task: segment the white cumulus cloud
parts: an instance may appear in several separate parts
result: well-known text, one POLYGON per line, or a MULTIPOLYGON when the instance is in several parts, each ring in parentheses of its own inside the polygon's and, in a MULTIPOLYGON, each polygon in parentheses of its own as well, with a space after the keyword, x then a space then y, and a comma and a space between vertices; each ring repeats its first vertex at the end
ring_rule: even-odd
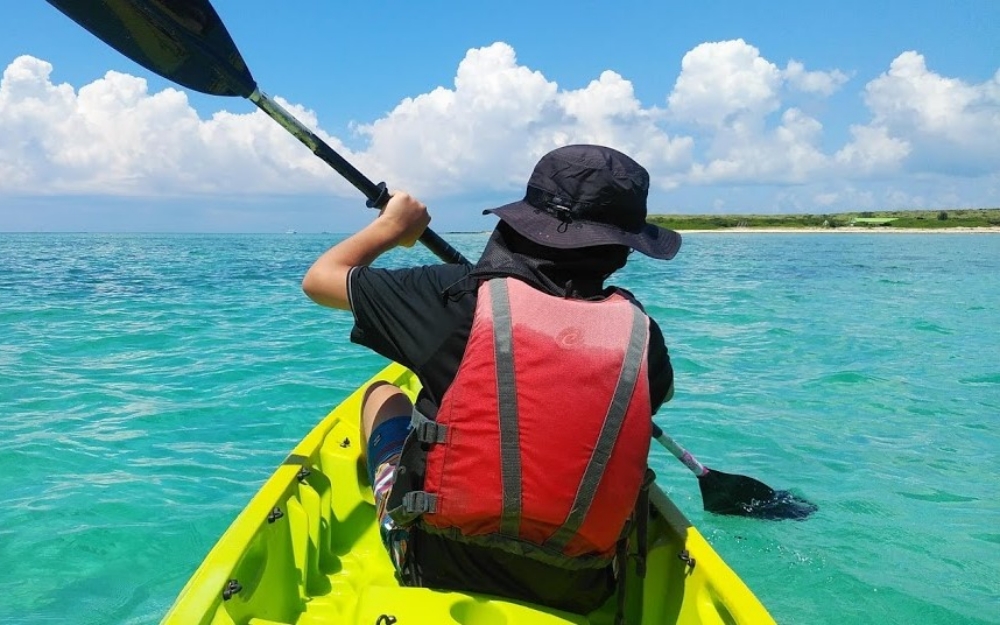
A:
POLYGON ((371 141, 364 157, 380 167, 398 184, 422 193, 451 193, 473 188, 504 189, 523 185, 533 165, 543 153, 566 143, 601 143, 629 153, 649 166, 678 171, 690 162, 691 138, 670 136, 657 122, 658 111, 644 108, 635 96, 631 82, 609 70, 580 90, 564 90, 540 73, 518 64, 513 47, 499 42, 487 47, 469 51, 459 65, 453 88, 440 87, 423 95, 406 99, 383 118, 357 128, 371 141))
POLYGON ((830 95, 847 80, 847 75, 839 71, 807 71, 802 63, 791 60, 784 71, 763 56, 757 48, 741 40, 701 44, 686 54, 681 63, 681 72, 668 99, 670 118, 709 129, 702 160, 693 164, 685 181, 694 184, 708 185, 723 183, 759 184, 764 183, 791 184, 806 182, 827 169, 829 158, 820 151, 823 125, 796 107, 783 108, 782 94, 787 90, 803 91, 824 97, 830 95))
POLYGON ((852 172, 857 175, 883 174, 896 171, 911 151, 911 145, 907 140, 891 137, 886 127, 854 125, 850 130, 853 140, 835 153, 835 160, 843 172, 852 172))
MULTIPOLYGON (((0 82, 0 193, 146 195, 204 193, 328 191, 334 183, 325 166, 261 112, 237 115, 223 111, 201 120, 183 92, 172 88, 150 94, 145 79, 113 71, 76 91, 68 84, 52 84, 50 63, 28 56, 20 56, 7 67, 0 82)), ((315 124, 315 116, 300 107, 289 106, 297 116, 315 124)))
POLYGON ((887 71, 866 85, 864 98, 873 116, 865 132, 881 134, 883 143, 888 140, 911 146, 908 165, 911 170, 930 172, 941 171, 971 175, 996 172, 1000 167, 1000 72, 982 84, 971 84, 960 79, 946 77, 928 69, 925 58, 917 52, 907 51, 895 58, 887 71))
POLYGON ((720 126, 733 122, 734 117, 760 118, 777 110, 780 106, 779 93, 783 78, 777 66, 761 56, 758 49, 740 39, 738 40, 700 44, 684 56, 681 62, 681 72, 668 99, 670 110, 676 119, 711 126, 720 126))
POLYGON ((849 75, 839 70, 825 71, 807 71, 801 62, 793 60, 788 62, 782 75, 790 87, 800 91, 827 96, 831 95, 839 89, 849 79, 849 75))
MULTIPOLYGON (((574 90, 519 62, 512 46, 502 42, 466 51, 450 83, 404 99, 380 118, 352 122, 339 129, 322 129, 315 113, 301 106, 275 98, 368 176, 429 198, 519 193, 534 162, 549 149, 569 143, 601 143, 627 152, 649 168, 659 199, 700 197, 699 206, 734 205, 737 189, 757 188, 750 197, 779 210, 816 206, 832 209, 886 201, 1000 203, 1000 72, 979 84, 933 72, 918 52, 902 52, 881 75, 870 78, 857 96, 868 109, 863 119, 850 120, 845 141, 831 146, 824 106, 811 106, 843 88, 855 74, 851 71, 807 68, 801 60, 770 60, 751 44, 741 39, 700 44, 684 54, 672 89, 654 104, 641 102, 631 79, 608 69, 574 90), (976 185, 955 182, 976 177, 976 185), (345 148, 346 132, 355 150, 345 148)), ((82 87, 54 82, 50 62, 23 55, 8 63, 0 79, 0 195, 243 196, 315 194, 359 198, 356 191, 261 111, 238 113, 221 110, 207 117, 198 114, 183 90, 171 88, 151 93, 145 79, 113 71, 82 87)))

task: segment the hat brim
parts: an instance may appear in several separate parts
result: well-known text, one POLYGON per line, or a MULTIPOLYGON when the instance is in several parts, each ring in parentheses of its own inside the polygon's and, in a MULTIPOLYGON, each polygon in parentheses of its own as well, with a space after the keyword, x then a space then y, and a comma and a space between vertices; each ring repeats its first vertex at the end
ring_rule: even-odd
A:
POLYGON ((584 220, 564 221, 523 201, 518 201, 495 208, 484 210, 483 214, 494 214, 523 236, 538 244, 560 249, 568 249, 606 245, 624 245, 653 258, 669 260, 675 256, 681 245, 682 239, 679 233, 647 223, 639 232, 630 232, 611 225, 584 220))

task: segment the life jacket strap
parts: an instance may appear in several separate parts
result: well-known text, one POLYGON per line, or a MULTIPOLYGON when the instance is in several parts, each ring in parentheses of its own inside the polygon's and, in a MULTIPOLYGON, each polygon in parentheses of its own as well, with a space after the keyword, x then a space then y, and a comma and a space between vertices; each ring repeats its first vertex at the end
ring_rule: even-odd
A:
POLYGON ((433 514, 437 512, 438 506, 438 496, 434 494, 423 491, 412 491, 403 495, 401 505, 389 511, 388 513, 395 523, 401 526, 409 526, 423 514, 433 514))
POLYGON ((410 425, 414 432, 416 437, 420 442, 430 444, 445 443, 447 435, 447 426, 435 422, 429 419, 415 408, 411 415, 410 425))
POLYGON ((494 325, 494 355, 496 364, 497 394, 499 412, 502 507, 499 532, 504 536, 519 537, 522 514, 522 475, 518 407, 513 348, 513 325, 509 291, 506 279, 496 279, 488 282, 494 325))
POLYGON ((655 482, 655 473, 647 467, 635 512, 636 522, 637 550, 636 556, 636 567, 637 575, 641 578, 645 579, 648 551, 648 528, 651 510, 650 503, 650 490, 655 482))
POLYGON ((586 468, 569 515, 562 525, 545 543, 554 550, 563 550, 583 524, 590 510, 599 485, 628 412, 630 401, 642 370, 641 363, 648 341, 648 329, 644 314, 638 308, 632 306, 632 325, 626 353, 611 403, 608 409, 594 450, 586 468))
POLYGON ((616 612, 614 621, 615 625, 626 625, 625 617, 627 593, 628 549, 628 536, 623 536, 618 543, 616 551, 616 560, 618 574, 616 581, 617 586, 616 599, 616 612))

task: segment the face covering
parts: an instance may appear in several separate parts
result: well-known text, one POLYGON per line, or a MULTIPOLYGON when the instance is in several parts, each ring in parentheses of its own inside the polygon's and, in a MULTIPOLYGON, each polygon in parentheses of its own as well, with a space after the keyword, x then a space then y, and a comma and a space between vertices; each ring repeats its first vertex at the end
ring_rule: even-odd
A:
POLYGON ((520 279, 540 290, 554 296, 584 299, 598 299, 606 296, 604 282, 613 272, 624 266, 631 249, 617 244, 573 249, 559 249, 539 245, 520 235, 504 222, 499 221, 470 277, 481 280, 498 277, 512 277, 520 279))

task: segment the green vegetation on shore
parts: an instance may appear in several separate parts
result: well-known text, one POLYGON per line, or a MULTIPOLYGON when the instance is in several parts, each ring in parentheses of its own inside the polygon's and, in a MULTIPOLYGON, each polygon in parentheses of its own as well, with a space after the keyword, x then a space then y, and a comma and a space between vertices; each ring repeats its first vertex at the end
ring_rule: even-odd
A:
POLYGON ((746 229, 763 228, 837 228, 842 227, 884 229, 903 228, 940 229, 960 227, 1000 227, 1000 207, 979 209, 874 211, 827 214, 719 215, 651 215, 648 222, 664 227, 677 230, 720 230, 736 228, 746 229))

